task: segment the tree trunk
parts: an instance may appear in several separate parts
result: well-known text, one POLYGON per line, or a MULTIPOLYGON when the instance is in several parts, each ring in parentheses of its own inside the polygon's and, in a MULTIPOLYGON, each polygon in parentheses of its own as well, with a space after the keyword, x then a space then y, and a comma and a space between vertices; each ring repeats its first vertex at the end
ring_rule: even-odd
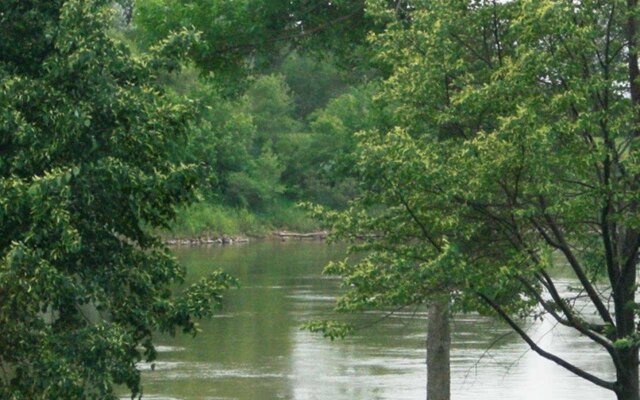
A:
MULTIPOLYGON (((636 256, 630 250, 626 249, 625 254, 629 260, 629 264, 625 266, 619 279, 620 283, 614 288, 615 316, 616 321, 617 337, 623 339, 628 339, 633 338, 636 333, 635 313, 634 308, 628 306, 635 303, 636 277, 637 269, 635 265, 636 261, 636 256)), ((618 400, 640 400, 639 371, 639 358, 638 347, 634 345, 628 348, 619 348, 617 351, 619 359, 619 365, 616 372, 617 378, 617 385, 616 392, 618 400)))
POLYGON ((622 368, 617 372, 618 388, 616 392, 618 400, 640 400, 640 392, 638 376, 638 352, 637 348, 630 348, 632 349, 622 350, 619 351, 622 368))
POLYGON ((450 347, 449 304, 447 299, 434 301, 429 307, 428 318, 427 353, 427 400, 450 400, 450 347))
MULTIPOLYGON (((640 400, 639 371, 639 360, 638 347, 634 347, 618 349, 617 352, 619 357, 620 365, 616 370, 617 380, 616 396, 618 400, 640 400)), ((626 338, 631 337, 635 331, 634 314, 633 309, 629 307, 625 307, 620 305, 632 304, 634 300, 633 290, 636 287, 630 283, 626 289, 627 295, 623 297, 624 301, 620 300, 616 301, 616 317, 619 333, 619 337, 626 338)))

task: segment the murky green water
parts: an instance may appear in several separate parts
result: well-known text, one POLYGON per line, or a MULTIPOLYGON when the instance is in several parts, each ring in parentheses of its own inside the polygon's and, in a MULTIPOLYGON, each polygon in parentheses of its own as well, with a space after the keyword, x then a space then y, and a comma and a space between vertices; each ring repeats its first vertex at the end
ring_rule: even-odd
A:
MULTIPOLYGON (((238 246, 176 249, 177 256, 189 267, 191 281, 215 268, 222 267, 242 281, 242 288, 228 294, 225 311, 216 318, 202 323, 202 333, 197 337, 160 338, 160 356, 154 371, 142 364, 145 398, 154 399, 212 400, 219 399, 268 400, 272 399, 325 400, 425 399, 425 352, 424 347, 426 322, 424 310, 406 310, 387 318, 381 313, 367 314, 359 323, 380 322, 345 341, 332 342, 298 328, 303 321, 328 315, 338 292, 338 282, 319 275, 327 261, 344 257, 344 248, 317 242, 261 242, 238 246)), ((580 379, 534 354, 515 335, 503 336, 509 332, 504 325, 494 320, 477 316, 460 316, 455 319, 452 358, 452 396, 454 400, 502 399, 547 400, 607 400, 615 398, 610 393, 580 379)), ((612 367, 604 353, 569 330, 555 326, 549 321, 528 325, 530 333, 546 348, 606 378, 611 378, 612 367)))

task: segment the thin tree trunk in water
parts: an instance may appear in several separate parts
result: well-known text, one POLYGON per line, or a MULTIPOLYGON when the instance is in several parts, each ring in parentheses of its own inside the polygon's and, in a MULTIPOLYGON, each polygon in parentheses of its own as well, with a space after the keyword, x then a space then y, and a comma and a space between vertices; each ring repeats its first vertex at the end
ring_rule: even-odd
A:
POLYGON ((428 318, 427 353, 427 400, 450 400, 450 340, 449 313, 449 304, 447 299, 434 301, 429 307, 428 318))
MULTIPOLYGON (((637 267, 633 266, 625 268, 626 277, 621 278, 623 283, 618 286, 614 295, 616 312, 616 327, 618 331, 618 337, 625 338, 630 338, 636 333, 635 312, 633 308, 628 306, 630 304, 635 304, 635 294, 636 286, 635 279, 637 267)), ((617 350, 620 364, 616 371, 618 388, 616 392, 618 400, 640 400, 639 363, 638 347, 634 346, 628 348, 621 348, 617 350)), ((630 262, 636 263, 632 258, 630 262)))
POLYGON ((620 387, 617 393, 617 400, 640 400, 638 376, 638 350, 635 348, 624 350, 619 352, 621 361, 624 366, 623 370, 618 371, 618 380, 620 387))
MULTIPOLYGON (((636 305, 635 293, 638 287, 636 283, 638 258, 636 243, 640 236, 635 229, 628 229, 625 233, 625 237, 622 244, 622 255, 626 261, 621 268, 616 283, 613 287, 613 295, 615 310, 615 317, 617 338, 624 339, 632 339, 637 334, 636 311, 631 305, 636 305)), ((618 348, 619 365, 616 372, 617 378, 617 388, 616 392, 618 400, 640 400, 639 361, 638 346, 634 345, 629 347, 618 348)), ((633 212, 637 212, 637 203, 633 202, 630 208, 633 212)))

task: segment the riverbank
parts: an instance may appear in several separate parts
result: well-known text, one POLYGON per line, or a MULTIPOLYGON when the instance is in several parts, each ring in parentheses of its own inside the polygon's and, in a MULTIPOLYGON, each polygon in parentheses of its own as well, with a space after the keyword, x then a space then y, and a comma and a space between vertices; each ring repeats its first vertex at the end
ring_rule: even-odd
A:
POLYGON ((328 233, 320 229, 317 222, 309 218, 305 212, 297 208, 292 204, 280 204, 262 212, 253 212, 248 210, 219 205, 203 203, 198 203, 188 208, 179 210, 176 221, 169 231, 164 231, 157 233, 167 245, 184 246, 190 246, 246 243, 254 240, 275 239, 279 240, 300 239, 325 239, 328 233))
POLYGON ((282 241, 295 240, 325 240, 330 232, 322 231, 304 233, 284 231, 274 231, 270 235, 257 237, 237 236, 229 236, 213 237, 203 236, 188 238, 174 238, 164 239, 165 244, 172 246, 192 246, 215 245, 228 245, 248 243, 252 241, 261 240, 269 240, 269 239, 282 241))

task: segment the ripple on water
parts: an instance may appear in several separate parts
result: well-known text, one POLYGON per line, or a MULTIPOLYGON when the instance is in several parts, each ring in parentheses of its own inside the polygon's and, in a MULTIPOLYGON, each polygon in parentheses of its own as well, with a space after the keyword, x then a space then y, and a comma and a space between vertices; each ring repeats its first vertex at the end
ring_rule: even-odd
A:
POLYGON ((154 362, 141 362, 136 364, 136 368, 140 371, 160 371, 171 370, 179 367, 187 363, 183 362, 175 361, 156 361, 154 362))
POLYGON ((289 378, 289 375, 282 373, 264 372, 248 369, 239 368, 231 369, 225 366, 218 366, 214 364, 207 363, 187 362, 158 362, 154 363, 138 363, 139 370, 148 372, 147 378, 153 380, 169 380, 192 379, 226 379, 230 378, 253 379, 276 379, 289 378), (150 367, 155 363, 155 368, 150 367))
POLYGON ((295 295, 286 296, 290 299, 303 301, 310 302, 335 302, 337 297, 333 296, 310 294, 293 294, 295 295))
POLYGON ((180 352, 185 350, 185 347, 173 346, 157 345, 159 346, 155 346, 156 351, 160 353, 180 352))

